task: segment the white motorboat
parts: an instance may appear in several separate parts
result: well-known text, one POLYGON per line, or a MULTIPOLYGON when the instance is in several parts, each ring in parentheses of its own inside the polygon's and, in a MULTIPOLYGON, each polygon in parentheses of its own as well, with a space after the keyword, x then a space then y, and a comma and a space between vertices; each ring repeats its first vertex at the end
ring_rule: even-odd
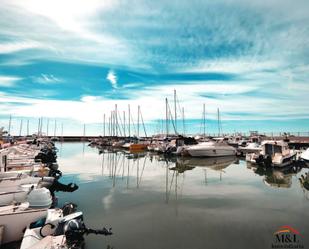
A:
POLYGON ((226 143, 222 140, 218 140, 216 141, 206 142, 200 143, 196 145, 189 146, 186 150, 189 154, 190 156, 197 157, 212 157, 231 156, 236 155, 236 149, 226 143))
POLYGON ((3 227, 2 242, 3 244, 21 240, 23 236, 25 228, 31 223, 46 216, 48 208, 39 208, 41 209, 30 208, 28 201, 23 203, 19 204, 0 207, 0 227, 3 227))
MULTIPOLYGON (((37 245, 42 245, 43 241, 46 243, 45 237, 50 236, 49 241, 50 245, 55 245, 54 242, 59 240, 55 239, 61 237, 57 237, 65 234, 63 232, 59 232, 60 228, 59 226, 63 225, 66 222, 72 220, 82 220, 83 216, 82 212, 75 212, 75 206, 72 204, 68 204, 73 206, 72 207, 69 213, 65 213, 62 209, 56 208, 58 209, 48 209, 46 217, 30 225, 26 230, 24 234, 20 249, 40 248, 37 245), (44 223, 41 222, 44 221, 44 223)), ((66 246, 66 239, 64 235, 61 245, 66 246)), ((46 247, 49 248, 54 248, 52 247, 46 247)))
POLYGON ((248 142, 246 146, 240 146, 239 145, 238 150, 242 155, 246 155, 248 153, 259 153, 262 149, 260 144, 254 142, 250 142, 249 144, 248 142))
POLYGON ((48 208, 51 206, 52 202, 52 197, 50 192, 48 189, 39 187, 38 189, 36 185, 28 184, 27 184, 19 186, 16 190, 15 186, 12 190, 12 187, 5 188, 1 188, 0 191, 0 206, 4 206, 9 205, 13 203, 29 202, 30 207, 37 208, 48 208))
POLYGON ((269 140, 271 141, 266 141, 262 142, 261 146, 262 150, 260 152, 256 153, 251 153, 246 155, 246 161, 254 164, 258 164, 266 166, 280 167, 284 167, 289 165, 293 163, 296 157, 296 152, 292 150, 290 150, 287 143, 283 141, 275 141, 269 140))
POLYGON ((70 203, 61 209, 49 209, 45 218, 29 225, 24 234, 22 242, 20 249, 41 249, 39 248, 53 249, 84 248, 84 240, 83 235, 92 233, 95 234, 110 235, 112 234, 111 229, 104 228, 101 230, 96 230, 87 228, 83 221, 83 212, 76 212, 76 205, 70 203))
POLYGON ((35 177, 27 175, 28 174, 13 172, 3 172, 5 173, 0 173, 0 189, 3 187, 16 187, 20 185, 27 184, 41 184, 41 186, 47 187, 51 186, 54 181, 54 177, 35 177))
POLYGON ((308 148, 303 152, 302 152, 300 156, 301 160, 305 161, 307 165, 308 164, 309 166, 309 148, 308 148))

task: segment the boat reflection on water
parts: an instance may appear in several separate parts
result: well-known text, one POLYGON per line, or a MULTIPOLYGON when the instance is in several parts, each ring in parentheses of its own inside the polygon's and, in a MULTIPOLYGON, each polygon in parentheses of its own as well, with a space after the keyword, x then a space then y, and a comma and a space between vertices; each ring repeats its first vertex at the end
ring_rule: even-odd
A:
POLYGON ((200 158, 177 158, 176 165, 181 165, 189 167, 204 167, 219 171, 220 171, 226 168, 232 164, 238 162, 237 158, 233 156, 229 157, 228 156, 224 157, 220 157, 200 158))
POLYGON ((263 181, 267 186, 278 188, 290 188, 292 185, 292 177, 299 173, 300 172, 302 168, 300 167, 296 167, 292 165, 288 167, 286 167, 282 169, 276 169, 264 167, 256 166, 258 167, 252 167, 252 165, 249 166, 247 163, 248 168, 252 168, 255 173, 261 176, 264 176, 263 181))

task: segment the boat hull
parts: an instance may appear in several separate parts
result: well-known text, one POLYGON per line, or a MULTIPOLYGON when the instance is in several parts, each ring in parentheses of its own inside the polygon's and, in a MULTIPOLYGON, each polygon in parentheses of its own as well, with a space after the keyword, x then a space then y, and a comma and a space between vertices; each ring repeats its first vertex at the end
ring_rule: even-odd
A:
POLYGON ((226 148, 199 148, 201 149, 195 148, 197 149, 188 148, 187 150, 190 156, 197 157, 217 157, 228 156, 232 156, 236 154, 235 150, 234 149, 226 148))
POLYGON ((29 209, 31 210, 19 211, 20 212, 2 213, 0 215, 0 226, 3 226, 3 240, 2 242, 3 244, 21 240, 23 237, 24 229, 31 223, 46 216, 47 212, 47 209, 29 209))

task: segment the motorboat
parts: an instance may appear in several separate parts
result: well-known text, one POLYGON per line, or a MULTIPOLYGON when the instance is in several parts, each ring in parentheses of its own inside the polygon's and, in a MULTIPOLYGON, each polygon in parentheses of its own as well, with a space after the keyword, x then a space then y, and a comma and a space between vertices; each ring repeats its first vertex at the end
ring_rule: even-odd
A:
POLYGON ((277 141, 269 140, 271 141, 266 141, 262 142, 261 147, 262 148, 260 152, 256 153, 248 153, 246 156, 246 161, 251 163, 256 164, 262 165, 268 167, 268 166, 277 167, 284 167, 289 165, 293 163, 296 157, 296 152, 292 150, 290 150, 287 143, 283 141, 277 141))
POLYGON ((48 208, 31 208, 29 202, 25 202, 21 203, 18 203, 10 205, 0 207, 0 227, 2 227, 2 242, 3 244, 21 240, 23 236, 25 228, 31 223, 46 216, 48 208))
POLYGON ((246 146, 239 146, 238 148, 238 152, 242 155, 246 155, 248 153, 259 153, 262 149, 260 144, 259 143, 251 142, 249 144, 248 142, 246 146))
POLYGON ((43 186, 47 187, 51 186, 54 181, 54 177, 40 177, 28 176, 30 175, 24 173, 10 172, 3 172, 5 173, 0 173, 0 189, 4 187, 18 187, 19 185, 26 184, 36 184, 40 183, 42 187, 43 186))
POLYGON ((79 211, 76 211, 76 205, 70 203, 61 209, 52 209, 48 210, 46 217, 30 224, 27 228, 24 234, 20 249, 29 249, 40 248, 55 249, 84 248, 84 240, 83 235, 92 233, 95 234, 110 235, 112 234, 111 229, 94 230, 86 227, 83 221, 83 213, 79 211))
POLYGON ((10 205, 12 203, 29 202, 30 207, 37 207, 35 208, 44 207, 50 207, 52 203, 52 197, 50 192, 47 188, 38 186, 37 184, 24 184, 17 187, 16 186, 12 187, 4 187, 0 188, 0 206, 10 205))
POLYGON ((301 153, 300 158, 301 160, 305 161, 308 166, 309 164, 309 148, 308 148, 303 152, 301 153))
POLYGON ((221 140, 216 140, 218 141, 203 142, 196 145, 192 145, 187 148, 186 149, 189 155, 195 157, 212 157, 231 156, 236 155, 236 149, 233 147, 227 144, 225 141, 221 140))
MULTIPOLYGON (((30 224, 27 228, 24 234, 20 249, 29 249, 42 244, 46 243, 45 237, 49 236, 50 238, 48 239, 50 244, 53 245, 55 241, 59 241, 54 238, 60 238, 57 237, 65 234, 58 234, 58 236, 54 236, 57 229, 59 225, 66 221, 77 219, 82 219, 82 212, 75 212, 76 205, 69 203, 64 208, 60 209, 61 208, 51 209, 47 210, 47 216, 30 224), (45 242, 40 242, 43 241, 45 242)), ((63 245, 67 244, 66 243, 65 237, 63 237, 64 242, 63 245)))

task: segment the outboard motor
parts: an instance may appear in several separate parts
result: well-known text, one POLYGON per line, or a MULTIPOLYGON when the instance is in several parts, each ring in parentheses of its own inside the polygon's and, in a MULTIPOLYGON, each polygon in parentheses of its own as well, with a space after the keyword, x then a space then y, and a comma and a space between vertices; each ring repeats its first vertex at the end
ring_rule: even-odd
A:
POLYGON ((56 191, 59 192, 57 191, 68 192, 73 192, 79 188, 75 183, 64 184, 60 183, 57 179, 54 179, 53 184, 49 187, 50 193, 51 191, 52 196, 54 196, 54 192, 56 191))
POLYGON ((94 234, 101 234, 106 236, 111 235, 112 235, 111 228, 109 229, 104 228, 101 230, 97 230, 91 229, 86 227, 83 221, 83 216, 82 212, 76 212, 66 216, 62 221, 60 221, 57 229, 55 233, 55 235, 59 235, 64 234, 66 237, 67 244, 69 248, 73 249, 77 249, 84 248, 85 243, 84 241, 84 237, 85 233, 87 235, 91 233, 94 234))
POLYGON ((267 156, 263 159, 265 160, 263 161, 265 166, 267 167, 271 167, 272 163, 272 159, 270 155, 265 155, 267 156))

